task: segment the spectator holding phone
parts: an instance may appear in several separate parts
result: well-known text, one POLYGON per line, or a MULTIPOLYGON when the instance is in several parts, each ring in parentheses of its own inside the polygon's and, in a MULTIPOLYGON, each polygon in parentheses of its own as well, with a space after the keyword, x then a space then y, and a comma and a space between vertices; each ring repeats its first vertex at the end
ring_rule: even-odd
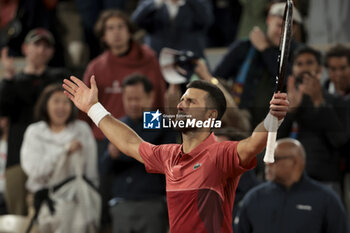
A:
POLYGON ((321 61, 321 53, 318 51, 309 47, 303 47, 295 51, 293 65, 293 75, 289 77, 287 87, 288 94, 291 106, 287 115, 279 130, 279 137, 288 137, 294 129, 294 137, 304 145, 307 154, 306 163, 306 170, 309 176, 330 186, 339 194, 341 193, 340 182, 341 175, 340 170, 340 161, 337 149, 344 144, 346 140, 344 128, 345 122, 344 114, 345 104, 341 99, 328 93, 322 88, 321 81, 321 74, 322 70, 321 61))

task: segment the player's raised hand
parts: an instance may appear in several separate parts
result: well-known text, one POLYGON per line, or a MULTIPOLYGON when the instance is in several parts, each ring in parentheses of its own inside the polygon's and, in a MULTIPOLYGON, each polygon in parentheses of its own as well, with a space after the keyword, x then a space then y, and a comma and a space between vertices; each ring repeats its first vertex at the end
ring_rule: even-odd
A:
POLYGON ((64 82, 63 87, 65 89, 64 93, 69 99, 73 101, 77 108, 86 113, 87 113, 91 106, 98 102, 98 91, 94 75, 92 75, 90 79, 90 82, 91 88, 89 88, 79 79, 73 76, 70 77, 70 80, 64 78, 64 82))
POLYGON ((271 101, 270 102, 270 114, 278 118, 278 120, 280 120, 284 118, 288 111, 289 106, 289 102, 287 98, 287 94, 285 93, 275 93, 271 101))

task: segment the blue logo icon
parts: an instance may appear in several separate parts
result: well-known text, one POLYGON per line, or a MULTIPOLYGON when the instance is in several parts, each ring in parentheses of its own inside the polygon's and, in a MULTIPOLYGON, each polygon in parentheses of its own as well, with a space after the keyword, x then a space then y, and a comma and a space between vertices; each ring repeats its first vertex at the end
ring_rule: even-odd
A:
POLYGON ((143 128, 146 129, 160 129, 161 127, 161 117, 162 113, 159 112, 159 110, 155 111, 151 111, 145 112, 143 114, 143 128))

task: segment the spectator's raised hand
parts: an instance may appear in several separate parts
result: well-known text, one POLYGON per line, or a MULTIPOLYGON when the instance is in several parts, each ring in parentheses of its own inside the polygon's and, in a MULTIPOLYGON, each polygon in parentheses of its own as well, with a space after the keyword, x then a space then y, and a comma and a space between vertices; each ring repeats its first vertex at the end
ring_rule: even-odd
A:
POLYGON ((194 63, 196 64, 195 70, 194 70, 195 72, 199 77, 200 78, 206 81, 210 82, 212 75, 210 74, 206 64, 205 65, 205 61, 201 59, 197 59, 194 63))
POLYGON ((255 26, 252 30, 249 35, 250 40, 253 45, 258 51, 262 51, 269 47, 269 42, 268 42, 266 37, 264 33, 259 27, 255 26))
POLYGON ((319 74, 304 73, 303 76, 303 82, 302 82, 305 88, 304 87, 304 92, 305 94, 310 96, 313 103, 315 107, 319 106, 323 101, 322 86, 321 87, 320 76, 322 74, 318 73, 319 74))
POLYGON ((296 80, 294 76, 289 76, 288 79, 287 85, 287 89, 288 97, 290 102, 290 106, 289 111, 292 112, 296 110, 300 105, 304 92, 304 85, 301 83, 300 85, 296 86, 296 80))
POLYGON ((14 58, 9 56, 8 53, 8 47, 3 47, 1 51, 1 62, 4 68, 5 74, 4 78, 9 80, 13 78, 15 74, 15 69, 14 58))
POLYGON ((64 80, 63 88, 66 90, 64 92, 68 98, 73 101, 77 108, 86 113, 88 112, 92 105, 93 105, 98 102, 98 91, 94 75, 92 75, 90 79, 90 82, 91 88, 89 88, 79 79, 73 76, 70 77, 71 80, 65 79, 64 80))
POLYGON ((73 139, 75 140, 72 140, 69 146, 68 151, 68 155, 72 155, 71 154, 82 149, 82 145, 80 141, 73 139))

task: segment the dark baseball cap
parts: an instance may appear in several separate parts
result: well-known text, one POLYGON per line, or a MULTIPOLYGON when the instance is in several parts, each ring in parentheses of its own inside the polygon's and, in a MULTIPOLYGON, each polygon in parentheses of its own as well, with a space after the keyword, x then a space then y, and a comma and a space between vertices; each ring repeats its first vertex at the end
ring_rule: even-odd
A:
POLYGON ((52 34, 47 30, 43 28, 37 28, 28 32, 28 33, 25 38, 24 43, 34 43, 40 40, 46 40, 52 47, 55 43, 55 40, 52 34))

